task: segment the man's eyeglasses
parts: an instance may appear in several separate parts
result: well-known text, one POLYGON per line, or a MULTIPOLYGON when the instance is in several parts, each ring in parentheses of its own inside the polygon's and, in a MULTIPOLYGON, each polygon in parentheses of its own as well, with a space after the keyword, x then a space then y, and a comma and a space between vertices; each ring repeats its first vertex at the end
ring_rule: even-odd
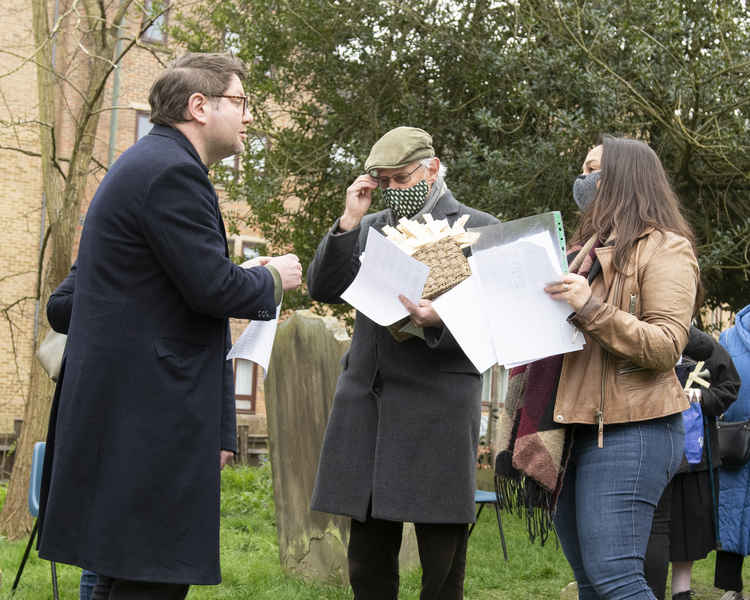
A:
POLYGON ((411 171, 407 173, 398 173, 391 176, 377 176, 377 170, 374 170, 368 173, 370 176, 378 181, 378 187, 382 189, 388 188, 390 184, 390 180, 392 180, 396 183, 402 185, 408 183, 413 173, 424 165, 420 163, 411 171))
POLYGON ((206 94, 207 96, 217 98, 226 98, 236 100, 242 100, 242 114, 244 115, 248 108, 248 96, 230 95, 224 95, 206 94))

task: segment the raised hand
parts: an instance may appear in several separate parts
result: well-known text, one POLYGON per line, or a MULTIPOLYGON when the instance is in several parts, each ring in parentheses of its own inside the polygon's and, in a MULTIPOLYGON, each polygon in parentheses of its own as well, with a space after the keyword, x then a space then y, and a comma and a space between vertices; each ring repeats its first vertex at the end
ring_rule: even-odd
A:
POLYGON ((291 290, 301 286, 302 268, 300 262, 297 256, 293 254, 288 254, 281 256, 271 257, 267 264, 274 267, 280 273, 283 290, 291 290))
POLYGON ((358 226, 362 218, 368 211, 372 201, 372 191, 378 187, 377 181, 369 175, 365 174, 360 176, 347 188, 346 197, 346 204, 344 213, 339 222, 340 229, 347 231, 352 229, 358 226))

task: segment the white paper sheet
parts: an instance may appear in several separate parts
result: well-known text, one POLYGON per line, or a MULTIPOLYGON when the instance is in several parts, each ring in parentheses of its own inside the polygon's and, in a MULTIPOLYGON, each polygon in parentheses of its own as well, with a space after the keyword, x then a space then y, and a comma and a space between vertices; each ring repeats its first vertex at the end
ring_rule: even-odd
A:
POLYGON ((368 231, 366 246, 367 257, 363 261, 358 273, 351 285, 341 294, 341 298, 360 312, 381 326, 388 326, 405 317, 409 314, 398 298, 400 293, 416 304, 421 297, 429 271, 429 267, 409 256, 372 227, 368 231))
POLYGON ((551 299, 544 291, 545 284, 562 278, 561 268, 554 249, 552 237, 546 232, 526 237, 514 242, 487 249, 473 255, 475 267, 480 279, 483 310, 488 316, 490 333, 498 362, 504 365, 519 364, 544 357, 582 349, 583 336, 575 336, 576 328, 567 321, 567 316, 573 311, 567 303, 551 299))
POLYGON ((483 309, 480 297, 481 292, 479 279, 476 275, 472 275, 450 290, 441 295, 433 301, 433 306, 443 322, 480 374, 498 362, 492 342, 488 319, 483 309))
POLYGON ((226 357, 227 360, 238 358, 247 360, 257 363, 263 370, 264 380, 267 373, 276 332, 278 325, 278 319, 282 305, 278 305, 275 318, 269 321, 251 321, 245 330, 233 345, 226 357))

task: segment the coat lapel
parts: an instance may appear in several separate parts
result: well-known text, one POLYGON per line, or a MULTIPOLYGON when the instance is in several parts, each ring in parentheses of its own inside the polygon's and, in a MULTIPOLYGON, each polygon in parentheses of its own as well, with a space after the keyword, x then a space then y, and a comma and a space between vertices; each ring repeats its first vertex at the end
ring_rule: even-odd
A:
MULTIPOLYGON (((448 218, 451 225, 458 216, 459 205, 448 188, 438 200, 431 213, 434 219, 439 220, 444 218, 448 218)), ((468 226, 470 223, 466 222, 468 226)))

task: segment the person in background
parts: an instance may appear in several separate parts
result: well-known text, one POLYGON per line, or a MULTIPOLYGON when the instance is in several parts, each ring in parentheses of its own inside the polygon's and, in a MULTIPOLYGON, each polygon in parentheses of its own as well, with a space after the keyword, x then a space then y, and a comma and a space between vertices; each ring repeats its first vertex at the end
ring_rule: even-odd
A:
POLYGON ((583 259, 576 270, 547 285, 544 290, 554 299, 569 303, 573 312, 569 319, 583 334, 586 343, 581 351, 550 358, 544 371, 550 384, 535 379, 535 386, 552 390, 554 405, 551 415, 556 423, 572 427, 572 443, 553 515, 556 532, 577 580, 580 600, 654 599, 643 574, 643 563, 654 507, 681 460, 684 440, 681 412, 689 406, 673 368, 687 342, 691 319, 697 305, 699 274, 692 234, 658 157, 646 143, 630 139, 605 137, 601 149, 601 168, 594 198, 585 208, 571 245, 582 246, 583 259))
MULTIPOLYGON (((70 272, 57 288, 51 294, 46 307, 48 321, 53 330, 59 333, 68 334, 72 310, 76 266, 74 263, 70 272)), ((98 577, 96 573, 83 569, 81 573, 79 588, 79 600, 92 600, 94 589, 97 583, 98 577)), ((56 387, 55 396, 59 393, 56 387)))
MULTIPOLYGON (((717 551, 715 569, 714 587, 727 591, 720 600, 743 600, 742 570, 744 559, 750 552, 750 462, 738 469, 731 469, 723 467, 719 468, 719 535, 722 548, 717 551)), ((736 367, 742 381, 736 402, 727 410, 723 417, 728 422, 750 420, 750 304, 739 311, 735 318, 735 324, 720 335, 719 342, 726 348, 736 367)))
MULTIPOLYGON (((687 448, 691 442, 686 435, 686 452, 678 471, 663 493, 657 511, 661 509, 666 525, 666 534, 662 534, 661 524, 655 515, 645 561, 646 578, 656 597, 661 600, 665 597, 668 563, 672 562, 671 594, 673 600, 690 600, 691 576, 693 562, 704 558, 716 548, 715 507, 714 503, 718 487, 718 468, 720 464, 716 418, 725 412, 735 400, 740 386, 739 376, 728 353, 714 338, 693 326, 690 330, 689 341, 675 370, 683 387, 699 361, 704 361, 703 369, 709 373, 702 377, 711 383, 707 388, 694 383, 689 391, 691 401, 699 403, 702 415, 700 429, 703 448, 698 439, 691 435, 692 449, 687 448), (702 438, 704 430, 707 434, 707 439, 702 438)), ((686 415, 698 415, 697 411, 689 410, 686 415)))
MULTIPOLYGON (((420 334, 398 342, 390 331, 357 312, 350 349, 344 359, 321 453, 311 505, 313 510, 352 517, 348 553, 349 577, 356 600, 396 600, 399 587, 399 555, 403 522, 414 522, 422 569, 422 600, 462 600, 467 546, 467 524, 473 522, 477 447, 479 439, 481 377, 441 321, 428 299, 422 299, 416 304, 401 298, 420 334)), ((357 275, 369 228, 396 224, 401 217, 416 219, 425 214, 451 223, 468 213, 468 228, 497 223, 495 217, 458 203, 447 186, 429 134, 415 127, 398 127, 386 133, 373 145, 362 174, 347 189, 343 213, 322 240, 306 275, 311 298, 322 302, 342 303, 340 296, 357 275), (368 215, 374 190, 381 188, 387 208, 368 215)))

